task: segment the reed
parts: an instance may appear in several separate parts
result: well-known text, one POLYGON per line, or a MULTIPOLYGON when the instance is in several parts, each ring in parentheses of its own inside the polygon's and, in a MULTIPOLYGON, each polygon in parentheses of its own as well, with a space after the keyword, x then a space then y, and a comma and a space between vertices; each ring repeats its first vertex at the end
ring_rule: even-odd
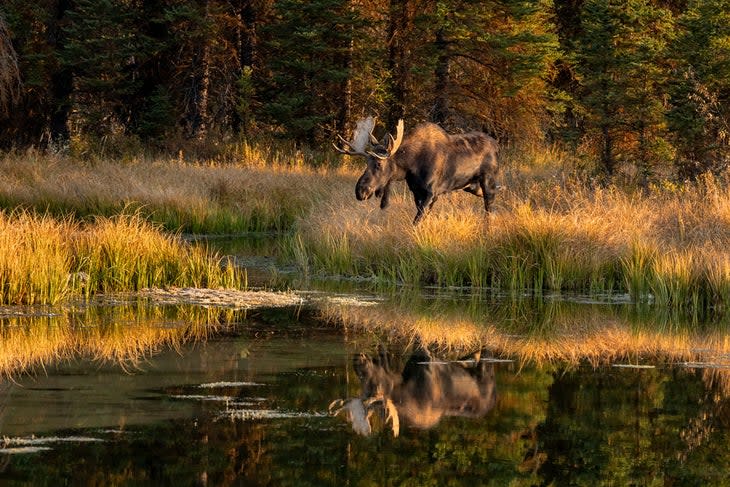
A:
POLYGON ((24 211, 10 213, 0 212, 0 304, 54 304, 71 295, 82 295, 87 297, 100 292, 131 291, 151 287, 177 286, 218 287, 241 287, 245 282, 245 272, 203 247, 188 245, 177 236, 163 233, 137 213, 109 218, 98 218, 92 223, 83 225, 66 219, 58 220, 24 211))

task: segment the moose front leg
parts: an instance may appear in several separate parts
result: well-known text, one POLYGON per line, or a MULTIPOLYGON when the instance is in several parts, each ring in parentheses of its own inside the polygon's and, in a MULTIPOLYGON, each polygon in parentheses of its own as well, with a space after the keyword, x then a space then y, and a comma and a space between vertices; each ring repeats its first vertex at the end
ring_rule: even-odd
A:
POLYGON ((389 205, 389 201, 391 188, 391 182, 389 181, 380 191, 379 189, 381 199, 380 203, 380 207, 381 209, 385 209, 389 205))

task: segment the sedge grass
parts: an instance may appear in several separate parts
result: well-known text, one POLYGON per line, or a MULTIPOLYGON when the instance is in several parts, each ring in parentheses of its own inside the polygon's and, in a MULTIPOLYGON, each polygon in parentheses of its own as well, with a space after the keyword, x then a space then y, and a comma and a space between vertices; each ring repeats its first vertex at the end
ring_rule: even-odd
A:
POLYGON ((404 187, 395 189, 390 208, 382 212, 372 201, 355 202, 349 193, 350 187, 336 189, 327 200, 297 222, 298 259, 307 261, 311 273, 389 276, 409 285, 434 284, 444 286, 465 286, 537 293, 566 291, 584 293, 628 292, 636 303, 644 301, 677 308, 703 308, 723 306, 730 302, 730 189, 710 176, 691 186, 664 185, 655 187, 647 194, 611 188, 593 188, 561 179, 523 182, 498 194, 494 213, 486 217, 480 199, 458 192, 442 197, 419 226, 410 225, 414 210, 410 194, 404 187))
POLYGON ((324 199, 330 184, 339 184, 338 172, 324 167, 317 169, 276 156, 271 151, 262 153, 249 149, 241 152, 234 162, 223 164, 214 162, 194 163, 176 159, 135 158, 130 160, 101 159, 91 162, 63 156, 42 154, 32 151, 20 154, 6 154, 0 157, 3 171, 0 175, 0 207, 9 210, 21 207, 58 216, 72 215, 80 219, 137 211, 168 230, 209 234, 228 234, 257 231, 286 231, 314 202, 324 199))
POLYGON ((93 223, 83 224, 66 219, 58 220, 46 215, 37 215, 24 210, 11 213, 0 212, 0 304, 54 304, 71 295, 91 295, 101 292, 132 291, 150 287, 181 286, 212 287, 240 287, 245 281, 245 273, 224 259, 202 247, 190 245, 175 235, 165 234, 138 214, 122 215, 111 218, 97 218, 93 223))
MULTIPOLYGON (((211 233, 294 229, 285 239, 285 255, 309 274, 361 276, 395 284, 461 286, 538 293, 567 291, 585 293, 629 292, 635 302, 651 302, 678 308, 727 306, 730 300, 730 188, 711 176, 689 185, 660 184, 645 192, 595 187, 565 175, 571 168, 567 157, 556 150, 504 154, 502 181, 506 188, 497 195, 494 214, 485 217, 480 199, 460 192, 442 196, 429 215, 415 228, 411 223, 414 213, 412 197, 402 182, 394 185, 390 208, 382 212, 375 201, 357 202, 351 195, 359 170, 353 167, 312 169, 302 154, 295 151, 283 155, 264 145, 242 144, 224 164, 216 161, 195 164, 180 160, 138 159, 82 161, 33 153, 4 155, 4 171, 0 178, 0 206, 36 208, 53 214, 89 218, 134 212, 171 230, 211 233)), ((50 279, 52 287, 63 287, 60 275, 50 279)), ((22 291, 30 302, 40 290, 22 291)))

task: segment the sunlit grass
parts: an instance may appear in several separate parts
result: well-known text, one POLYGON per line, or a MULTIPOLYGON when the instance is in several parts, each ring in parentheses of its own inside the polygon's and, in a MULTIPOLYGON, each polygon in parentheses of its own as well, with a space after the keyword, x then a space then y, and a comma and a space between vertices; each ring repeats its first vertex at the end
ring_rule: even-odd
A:
POLYGON ((92 223, 85 224, 19 211, 11 214, 0 212, 0 304, 54 304, 72 295, 89 296, 100 292, 133 291, 148 287, 181 286, 210 287, 240 287, 245 281, 244 271, 236 268, 233 264, 202 247, 190 245, 176 236, 164 233, 137 214, 122 215, 111 218, 98 218, 92 223))
POLYGON ((636 302, 647 301, 676 308, 724 306, 730 298, 730 189, 709 176, 696 184, 680 187, 671 185, 657 186, 647 194, 611 188, 593 188, 563 179, 522 181, 512 172, 508 178, 519 183, 499 193, 494 214, 486 216, 480 200, 460 191, 439 199, 432 211, 417 227, 410 224, 414 211, 410 193, 401 186, 394 193, 391 207, 382 212, 373 201, 357 202, 344 189, 332 194, 328 203, 314 206, 312 212, 297 222, 298 255, 309 264, 309 272, 384 277, 409 285, 465 286, 534 293, 565 291, 589 293, 629 292, 636 302))
MULTIPOLYGON (((345 166, 335 169, 323 157, 293 149, 279 150, 272 144, 234 143, 222 156, 193 164, 187 157, 160 159, 144 157, 78 159, 29 153, 3 155, 4 172, 0 175, 0 206, 33 208, 66 219, 93 221, 94 217, 133 213, 168 230, 222 234, 261 230, 283 232, 283 257, 298 264, 307 275, 339 275, 363 277, 388 284, 462 286, 520 293, 571 292, 592 293, 629 292, 635 302, 649 302, 677 308, 725 307, 730 300, 730 185, 710 177, 683 186, 661 183, 644 192, 621 188, 595 186, 579 177, 578 163, 556 148, 506 151, 501 157, 503 190, 498 194, 493 214, 485 217, 481 200, 461 191, 441 197, 429 215, 416 227, 411 224, 415 211, 411 195, 403 183, 395 184, 391 207, 380 211, 376 200, 356 202, 352 190, 363 164, 357 159, 345 160, 345 166)), ((48 276, 49 288, 63 287, 61 276, 48 276)), ((31 300, 42 290, 18 290, 31 300)), ((135 272, 119 268, 121 278, 135 272)), ((203 264, 190 262, 190 269, 203 264)))
POLYGON ((0 175, 0 207, 10 210, 20 206, 55 215, 72 215, 77 218, 112 216, 124 211, 136 211, 169 230, 193 233, 224 234, 258 231, 287 231, 297 218, 310 209, 312 204, 325 199, 332 185, 342 184, 339 172, 325 167, 316 169, 303 163, 300 155, 294 151, 280 153, 271 148, 254 147, 244 144, 227 157, 227 162, 208 161, 194 163, 181 159, 140 157, 122 160, 96 158, 92 161, 69 157, 42 154, 33 151, 0 156, 3 171, 0 175))

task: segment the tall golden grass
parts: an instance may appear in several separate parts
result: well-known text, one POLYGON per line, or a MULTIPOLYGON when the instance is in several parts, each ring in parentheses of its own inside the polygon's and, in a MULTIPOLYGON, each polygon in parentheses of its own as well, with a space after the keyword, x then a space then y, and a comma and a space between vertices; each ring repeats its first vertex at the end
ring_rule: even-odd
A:
MULTIPOLYGON (((461 191, 441 198, 418 227, 411 224, 414 213, 412 197, 403 183, 396 184, 391 207, 382 212, 375 201, 357 202, 352 192, 362 161, 354 160, 335 170, 330 166, 314 168, 309 156, 295 150, 277 151, 273 145, 235 144, 221 161, 193 163, 180 159, 128 158, 121 160, 83 159, 27 153, 3 155, 0 179, 0 207, 15 208, 19 206, 56 215, 79 217, 112 216, 130 210, 169 229, 208 233, 232 233, 271 230, 291 232, 284 256, 296 262, 306 273, 363 276, 387 283, 428 284, 520 292, 573 291, 584 293, 629 292, 636 302, 652 302, 675 308, 707 309, 726 306, 730 301, 730 196, 728 185, 710 176, 688 185, 659 184, 644 192, 614 187, 593 187, 572 174, 575 163, 564 153, 554 149, 509 152, 501 156, 503 189, 497 197, 494 214, 485 217, 480 200, 461 191)), ((48 276, 49 286, 59 286, 59 276, 48 276)))
POLYGON ((95 159, 91 161, 65 156, 44 154, 34 151, 0 155, 0 207, 11 209, 22 207, 59 216, 73 215, 78 218, 94 216, 111 216, 134 209, 169 230, 196 233, 221 234, 254 231, 287 231, 299 216, 310 209, 310 205, 327 197, 332 185, 345 185, 337 170, 315 169, 304 164, 294 152, 288 153, 289 159, 271 149, 257 149, 247 144, 236 149, 237 157, 229 156, 234 162, 224 164, 213 161, 192 163, 182 159, 159 158, 95 159))
POLYGON ((456 193, 441 199, 418 226, 411 225, 414 209, 410 194, 402 187, 392 199, 392 207, 382 212, 374 202, 354 202, 347 187, 340 190, 297 222, 297 235, 290 254, 312 273, 338 273, 383 278, 413 285, 467 286, 520 292, 571 291, 597 293, 628 291, 636 301, 647 301, 678 308, 701 308, 726 306, 730 300, 730 189, 710 175, 692 186, 656 186, 647 194, 612 188, 591 188, 568 179, 544 179, 527 182, 511 173, 507 188, 498 195, 494 213, 486 217, 479 199, 465 193, 456 193))
POLYGON ((188 244, 175 235, 165 234, 138 214, 120 215, 110 218, 97 218, 93 223, 83 224, 66 219, 59 220, 25 211, 0 212, 0 304, 54 304, 71 295, 90 295, 100 292, 127 291, 157 286, 238 287, 246 280, 244 274, 231 263, 204 248, 188 244))

